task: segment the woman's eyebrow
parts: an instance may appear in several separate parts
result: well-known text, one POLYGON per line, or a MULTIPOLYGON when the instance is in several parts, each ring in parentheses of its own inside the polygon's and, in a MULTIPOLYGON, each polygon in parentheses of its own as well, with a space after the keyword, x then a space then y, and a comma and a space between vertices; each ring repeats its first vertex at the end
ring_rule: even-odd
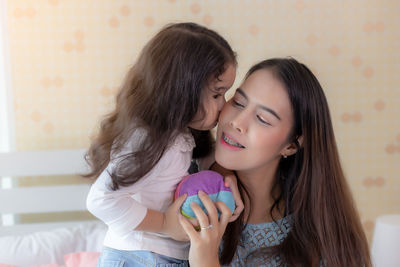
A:
MULTIPOLYGON (((258 107, 270 113, 274 116, 279 120, 281 120, 281 119, 277 113, 273 110, 269 108, 262 105, 258 105, 258 107)), ((245 93, 241 88, 239 88, 235 91, 238 93, 243 96, 246 100, 248 100, 248 96, 245 93)))
POLYGON ((248 98, 244 91, 240 88, 237 88, 236 92, 240 94, 247 100, 248 100, 248 98))

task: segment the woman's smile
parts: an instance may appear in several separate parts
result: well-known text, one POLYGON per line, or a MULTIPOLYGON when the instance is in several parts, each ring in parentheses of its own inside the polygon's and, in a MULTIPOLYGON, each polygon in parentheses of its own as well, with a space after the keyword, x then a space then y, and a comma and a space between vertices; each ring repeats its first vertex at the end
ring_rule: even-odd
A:
POLYGON ((221 144, 230 149, 234 150, 238 150, 246 148, 242 145, 243 144, 238 143, 235 139, 228 135, 223 132, 220 140, 221 144))

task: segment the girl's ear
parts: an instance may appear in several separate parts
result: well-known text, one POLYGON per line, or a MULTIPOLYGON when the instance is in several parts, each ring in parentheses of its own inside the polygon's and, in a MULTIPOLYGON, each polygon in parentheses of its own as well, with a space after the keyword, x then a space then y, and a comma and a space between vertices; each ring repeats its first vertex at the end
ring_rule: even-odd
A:
POLYGON ((298 143, 294 142, 287 144, 281 151, 281 155, 284 157, 290 156, 296 153, 301 146, 302 148, 303 142, 303 136, 300 136, 296 138, 297 142, 298 143))

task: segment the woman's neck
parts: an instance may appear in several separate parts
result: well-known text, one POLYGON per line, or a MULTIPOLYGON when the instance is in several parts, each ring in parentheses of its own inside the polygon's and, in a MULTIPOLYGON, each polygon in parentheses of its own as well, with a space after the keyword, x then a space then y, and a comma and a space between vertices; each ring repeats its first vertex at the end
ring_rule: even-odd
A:
MULTIPOLYGON (((244 210, 245 219, 248 223, 255 224, 274 221, 273 220, 270 213, 270 209, 275 201, 272 193, 276 197, 280 192, 280 188, 276 188, 272 191, 277 175, 277 166, 279 162, 277 163, 257 169, 242 171, 237 171, 238 177, 247 191, 249 195, 244 194, 245 209, 244 210)), ((274 220, 275 219, 282 217, 278 209, 274 208, 273 213, 274 220)), ((282 203, 279 203, 280 208, 282 203)))

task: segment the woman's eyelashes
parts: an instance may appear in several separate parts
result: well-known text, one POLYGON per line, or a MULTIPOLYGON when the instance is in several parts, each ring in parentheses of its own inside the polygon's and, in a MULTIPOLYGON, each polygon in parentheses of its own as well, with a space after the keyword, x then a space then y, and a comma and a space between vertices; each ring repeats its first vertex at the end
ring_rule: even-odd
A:
POLYGON ((244 105, 237 101, 233 99, 233 105, 237 107, 243 108, 244 106, 244 105))
POLYGON ((272 125, 265 120, 259 115, 256 115, 257 119, 263 124, 271 126, 269 125, 272 125))
MULTIPOLYGON (((245 108, 245 105, 240 102, 237 100, 233 99, 232 102, 233 106, 241 109, 245 108)), ((256 117, 259 122, 265 125, 266 125, 270 126, 271 124, 260 115, 256 114, 256 117)))

